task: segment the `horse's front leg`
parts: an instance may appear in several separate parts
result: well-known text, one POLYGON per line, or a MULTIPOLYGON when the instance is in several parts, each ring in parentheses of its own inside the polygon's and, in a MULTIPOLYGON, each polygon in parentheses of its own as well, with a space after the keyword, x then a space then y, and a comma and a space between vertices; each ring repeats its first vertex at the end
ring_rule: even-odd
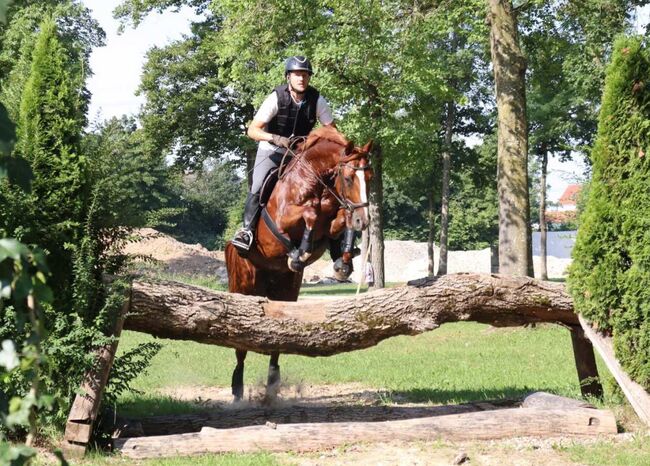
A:
POLYGON ((335 238, 331 241, 330 254, 334 262, 333 266, 336 278, 342 281, 348 279, 353 271, 353 257, 356 255, 354 246, 355 236, 355 230, 346 227, 346 212, 340 209, 336 218, 331 224, 329 233, 330 237, 335 238))
POLYGON ((318 201, 312 201, 309 205, 303 208, 301 216, 305 224, 305 227, 299 248, 300 249, 292 251, 289 255, 289 267, 292 271, 297 272, 301 271, 307 261, 311 256, 313 252, 313 233, 320 211, 320 206, 318 201))
POLYGON ((243 398, 244 388, 243 378, 244 368, 244 362, 248 351, 242 350, 236 350, 237 364, 233 372, 231 385, 232 393, 234 397, 234 401, 239 401, 243 398))

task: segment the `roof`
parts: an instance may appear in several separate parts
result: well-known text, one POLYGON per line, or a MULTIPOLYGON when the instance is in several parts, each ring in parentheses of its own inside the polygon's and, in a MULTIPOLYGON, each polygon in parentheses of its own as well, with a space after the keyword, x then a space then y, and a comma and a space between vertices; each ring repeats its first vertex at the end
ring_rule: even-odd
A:
POLYGON ((559 204, 564 205, 576 205, 579 193, 580 193, 582 186, 578 184, 569 184, 562 195, 559 199, 559 204))

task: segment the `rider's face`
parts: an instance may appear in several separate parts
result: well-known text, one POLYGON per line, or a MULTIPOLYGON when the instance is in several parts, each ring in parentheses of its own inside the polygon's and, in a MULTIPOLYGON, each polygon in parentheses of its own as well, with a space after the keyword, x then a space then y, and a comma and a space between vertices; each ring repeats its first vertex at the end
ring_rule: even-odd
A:
POLYGON ((300 94, 306 92, 310 79, 310 74, 306 71, 291 71, 289 73, 288 80, 292 89, 296 92, 300 94))

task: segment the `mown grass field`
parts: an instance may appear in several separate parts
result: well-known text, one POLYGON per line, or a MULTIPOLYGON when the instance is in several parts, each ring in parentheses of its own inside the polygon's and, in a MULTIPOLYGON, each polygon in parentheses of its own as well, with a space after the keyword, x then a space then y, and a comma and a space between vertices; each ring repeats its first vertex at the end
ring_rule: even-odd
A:
MULTIPOLYGON (((385 390, 385 403, 413 402, 443 404, 503 398, 519 398, 532 391, 544 391, 575 398, 580 397, 569 332, 560 326, 547 325, 525 328, 495 329, 484 324, 470 323, 444 324, 440 329, 414 337, 398 337, 384 341, 374 348, 322 358, 283 355, 280 361, 284 384, 330 384, 355 383, 366 387, 385 390)), ((152 360, 149 369, 133 381, 133 388, 141 392, 122 395, 115 406, 118 415, 135 417, 161 414, 188 413, 201 407, 190 402, 175 400, 158 392, 162 389, 183 386, 229 386, 235 360, 234 350, 186 341, 156 340, 164 346, 152 360)), ((582 464, 650 465, 650 441, 640 437, 634 441, 621 444, 605 441, 591 446, 579 445, 558 447, 556 453, 566 460, 582 464)), ((301 464, 300 455, 235 455, 149 460, 139 465, 234 465, 301 464)), ((268 362, 267 356, 249 354, 246 364, 245 381, 247 386, 264 384, 268 362)), ((613 380, 600 360, 599 370, 606 380, 606 400, 598 405, 625 411, 620 393, 613 389, 613 380)), ((118 353, 124 353, 140 343, 155 340, 150 335, 127 331, 123 333, 118 353)), ((356 292, 356 286, 346 285, 342 287, 309 287, 304 290, 304 295, 356 292)), ((121 459, 95 455, 80 464, 130 464, 121 459)))

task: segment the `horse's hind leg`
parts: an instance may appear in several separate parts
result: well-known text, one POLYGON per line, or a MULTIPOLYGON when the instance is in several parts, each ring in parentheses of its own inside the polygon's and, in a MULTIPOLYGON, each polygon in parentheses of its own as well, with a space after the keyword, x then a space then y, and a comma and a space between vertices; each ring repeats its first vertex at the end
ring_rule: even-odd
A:
POLYGON ((270 402, 276 399, 280 388, 281 382, 280 370, 279 361, 279 352, 271 352, 268 374, 266 392, 266 401, 270 402))
POLYGON ((232 393, 234 397, 234 401, 239 401, 243 398, 244 388, 243 378, 244 370, 244 362, 248 351, 242 350, 236 350, 237 364, 233 372, 231 385, 232 389, 232 393))

